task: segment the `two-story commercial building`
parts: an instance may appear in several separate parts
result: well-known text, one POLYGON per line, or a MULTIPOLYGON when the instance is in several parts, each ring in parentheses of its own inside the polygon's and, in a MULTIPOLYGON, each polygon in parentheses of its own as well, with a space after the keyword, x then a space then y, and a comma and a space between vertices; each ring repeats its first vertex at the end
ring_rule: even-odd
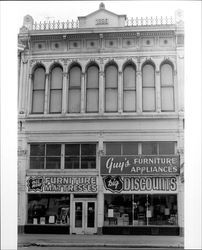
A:
POLYGON ((184 121, 183 90, 184 34, 180 11, 176 11, 175 18, 129 18, 125 15, 118 15, 106 9, 102 2, 98 10, 86 16, 79 17, 77 22, 45 22, 35 23, 32 17, 28 15, 24 17, 23 25, 19 33, 19 43, 18 56, 19 60, 18 127, 18 218, 19 230, 28 233, 107 234, 125 234, 178 235, 183 232, 184 217, 183 204, 183 181, 180 167, 183 163, 183 125, 184 121))

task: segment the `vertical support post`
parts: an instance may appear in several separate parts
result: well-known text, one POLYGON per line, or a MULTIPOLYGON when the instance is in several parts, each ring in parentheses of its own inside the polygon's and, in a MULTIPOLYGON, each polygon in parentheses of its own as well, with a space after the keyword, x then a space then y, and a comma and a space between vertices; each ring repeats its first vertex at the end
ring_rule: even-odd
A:
POLYGON ((121 113, 123 112, 123 97, 122 99, 123 95, 123 90, 122 77, 122 73, 120 70, 118 73, 118 112, 121 113))
POLYGON ((102 69, 99 73, 99 113, 102 115, 104 112, 104 73, 102 69))
POLYGON ((49 105, 49 99, 48 101, 49 97, 48 99, 49 87, 49 75, 47 72, 45 75, 45 96, 44 109, 44 113, 47 114, 49 109, 48 107, 49 105))
POLYGON ((81 113, 85 113, 85 74, 86 73, 82 72, 81 77, 81 113))
POLYGON ((156 110, 157 112, 161 112, 161 93, 160 78, 160 73, 159 69, 155 71, 156 75, 155 73, 156 85, 156 110))
POLYGON ((137 107, 136 109, 138 114, 142 113, 142 73, 139 69, 137 72, 137 76, 136 76, 137 78, 136 83, 137 81, 136 88, 136 93, 137 103, 137 107))
POLYGON ((67 89, 68 85, 67 87, 68 81, 68 76, 67 72, 64 72, 63 75, 63 82, 62 97, 62 114, 65 114, 67 111, 67 89))
POLYGON ((27 103, 28 101, 27 106, 28 104, 27 114, 30 114, 32 111, 32 78, 33 78, 32 74, 29 74, 28 85, 28 99, 27 103))

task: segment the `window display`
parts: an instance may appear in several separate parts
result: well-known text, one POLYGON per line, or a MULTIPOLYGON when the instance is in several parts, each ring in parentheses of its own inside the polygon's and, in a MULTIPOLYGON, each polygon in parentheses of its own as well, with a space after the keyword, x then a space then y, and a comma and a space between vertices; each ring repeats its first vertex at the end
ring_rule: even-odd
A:
POLYGON ((70 196, 68 195, 51 194, 51 195, 44 194, 38 195, 40 194, 29 194, 28 197, 28 224, 56 224, 69 225, 70 211, 70 196))
POLYGON ((178 224, 177 211, 177 195, 150 195, 146 194, 142 195, 131 194, 125 195, 117 195, 105 194, 104 217, 104 226, 126 226, 130 225, 137 226, 162 225, 169 225, 173 226, 178 224))

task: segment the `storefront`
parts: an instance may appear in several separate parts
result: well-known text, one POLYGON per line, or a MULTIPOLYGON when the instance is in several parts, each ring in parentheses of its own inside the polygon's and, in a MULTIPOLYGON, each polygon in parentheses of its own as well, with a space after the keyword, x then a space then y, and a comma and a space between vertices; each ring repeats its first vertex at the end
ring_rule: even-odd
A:
POLYGON ((103 234, 139 234, 178 235, 179 233, 178 218, 178 197, 179 175, 179 156, 174 155, 142 156, 144 155, 130 156, 103 156, 101 160, 101 174, 103 179, 104 191, 104 219, 103 234))
POLYGON ((57 176, 40 175, 36 176, 26 176, 27 200, 27 222, 25 226, 25 233, 62 233, 66 234, 73 233, 80 234, 97 233, 97 202, 98 180, 97 176, 57 176))

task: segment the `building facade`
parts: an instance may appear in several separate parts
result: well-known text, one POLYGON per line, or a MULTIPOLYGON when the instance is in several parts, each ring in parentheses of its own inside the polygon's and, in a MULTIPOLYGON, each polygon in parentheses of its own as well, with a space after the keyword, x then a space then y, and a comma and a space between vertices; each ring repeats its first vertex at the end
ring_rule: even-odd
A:
POLYGON ((182 177, 184 157, 183 129, 184 123, 183 89, 184 33, 182 15, 181 11, 176 11, 175 18, 134 18, 128 19, 126 15, 118 15, 106 9, 102 2, 98 10, 86 16, 78 17, 78 21, 34 23, 33 18, 28 15, 24 17, 23 25, 18 36, 19 82, 18 97, 18 223, 20 232, 31 233, 104 234, 137 234, 178 235, 183 233, 184 217, 184 190, 182 177))

